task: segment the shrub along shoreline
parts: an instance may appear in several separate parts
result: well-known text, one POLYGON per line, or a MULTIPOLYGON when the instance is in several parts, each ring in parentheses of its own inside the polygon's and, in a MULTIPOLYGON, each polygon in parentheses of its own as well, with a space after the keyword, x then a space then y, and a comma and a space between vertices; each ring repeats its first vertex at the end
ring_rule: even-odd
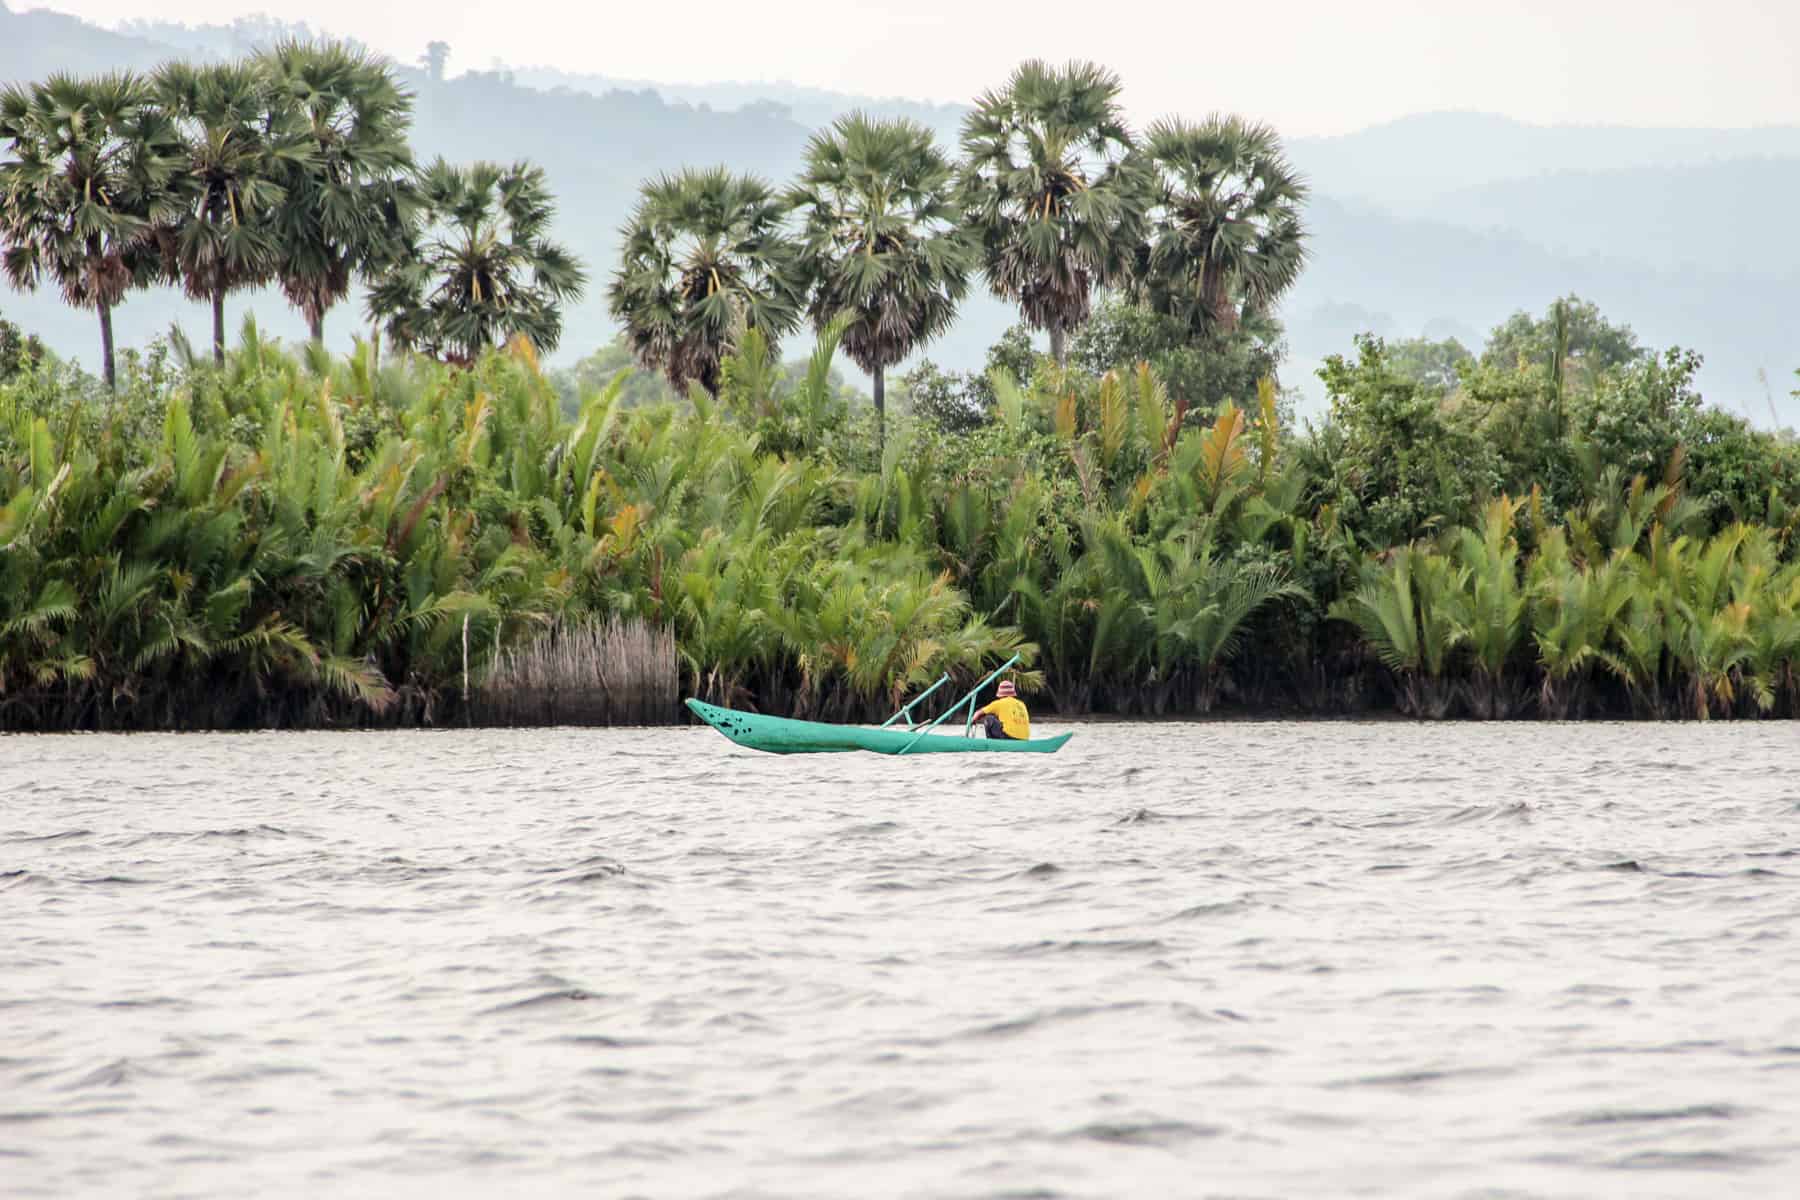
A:
POLYGON ((997 370, 980 423, 894 419, 878 452, 871 414, 831 382, 832 336, 795 370, 773 367, 754 330, 725 362, 719 396, 638 407, 622 404, 623 376, 567 402, 522 340, 463 369, 412 356, 383 362, 372 344, 342 358, 283 351, 249 325, 223 364, 129 355, 113 392, 50 358, 22 365, 0 392, 0 729, 31 730, 463 725, 496 660, 518 657, 551 632, 612 620, 672 634, 680 695, 819 720, 876 720, 946 670, 965 685, 1019 651, 1022 688, 1040 711, 1158 716, 1221 713, 1507 718, 1791 717, 1800 711, 1800 565, 1792 554, 1800 487, 1793 444, 1699 405, 1677 354, 1647 360, 1557 407, 1517 381, 1481 403, 1418 383, 1373 339, 1325 370, 1334 408, 1322 427, 1295 430, 1266 381, 1255 410, 1184 411, 1148 364, 1096 375, 1040 358, 1023 384, 997 370))

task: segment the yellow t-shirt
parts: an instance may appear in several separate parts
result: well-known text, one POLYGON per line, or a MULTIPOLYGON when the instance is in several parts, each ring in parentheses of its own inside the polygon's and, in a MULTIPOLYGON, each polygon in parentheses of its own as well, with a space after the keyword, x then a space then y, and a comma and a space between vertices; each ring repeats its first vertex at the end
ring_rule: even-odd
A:
POLYGON ((1028 740, 1030 735, 1029 715, 1025 705, 1015 697, 1001 697, 977 711, 977 717, 991 713, 999 718, 1004 732, 1010 737, 1017 740, 1028 740))

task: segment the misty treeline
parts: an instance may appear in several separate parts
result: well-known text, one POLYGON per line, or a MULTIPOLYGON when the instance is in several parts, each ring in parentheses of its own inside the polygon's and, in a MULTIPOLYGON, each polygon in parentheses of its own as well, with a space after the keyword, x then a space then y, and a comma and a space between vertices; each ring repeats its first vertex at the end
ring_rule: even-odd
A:
POLYGON ((59 75, 0 90, 0 250, 7 280, 20 289, 54 286, 69 304, 97 313, 103 377, 110 387, 116 375, 111 313, 133 290, 170 282, 211 305, 213 356, 222 363, 225 345, 224 302, 231 293, 275 284, 321 342, 325 319, 359 280, 368 286, 367 312, 396 346, 462 362, 521 333, 548 351, 561 339, 560 304, 581 294, 586 276, 574 258, 547 236, 554 209, 541 169, 530 165, 416 163, 408 138, 413 100, 383 60, 344 43, 286 40, 248 57, 224 62, 167 62, 149 74, 59 75))

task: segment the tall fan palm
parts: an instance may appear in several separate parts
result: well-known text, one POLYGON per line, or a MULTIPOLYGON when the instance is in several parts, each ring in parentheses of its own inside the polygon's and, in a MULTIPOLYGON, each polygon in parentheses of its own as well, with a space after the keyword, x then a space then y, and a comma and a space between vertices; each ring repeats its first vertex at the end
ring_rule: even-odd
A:
POLYGON ((840 118, 829 130, 815 135, 808 145, 804 172, 790 199, 804 214, 804 261, 812 286, 810 314, 821 331, 845 312, 852 314, 842 333, 843 350, 871 376, 878 422, 885 412, 885 370, 950 327, 976 261, 972 240, 959 229, 959 213, 952 201, 953 171, 925 126, 909 119, 873 120, 859 112, 840 118))
POLYGON ((561 303, 581 297, 587 274, 569 252, 546 237, 555 209, 541 169, 522 162, 506 167, 484 162, 461 168, 438 159, 425 172, 418 187, 430 217, 419 244, 370 291, 368 308, 371 318, 382 322, 397 344, 467 364, 483 350, 522 334, 546 352, 558 346, 562 329, 561 303))
POLYGON ((1279 137, 1271 127, 1217 114, 1198 124, 1177 117, 1156 122, 1148 131, 1144 147, 1157 172, 1157 201, 1149 216, 1150 234, 1135 273, 1135 290, 1154 310, 1178 317, 1197 332, 1234 330, 1240 322, 1263 316, 1297 278, 1305 260, 1305 237, 1299 211, 1309 189, 1285 158, 1279 137))
POLYGON ((1034 59, 1021 64, 1002 91, 985 93, 964 123, 960 200, 982 239, 986 274, 994 294, 1017 303, 1028 325, 1048 331, 1054 357, 1063 362, 1065 334, 1087 321, 1093 288, 1123 282, 1141 237, 1148 181, 1117 102, 1121 84, 1115 74, 1091 63, 1073 62, 1059 69, 1034 59))
POLYGON ((278 179, 284 172, 303 166, 307 148, 296 127, 292 108, 277 101, 269 74, 255 63, 237 62, 200 66, 174 61, 163 66, 152 80, 156 96, 181 138, 186 157, 173 182, 184 208, 171 243, 183 288, 191 297, 211 301, 215 362, 224 360, 224 299, 228 292, 268 282, 278 260, 273 217, 284 190, 278 179))
POLYGON ((634 354, 643 365, 661 370, 677 389, 695 381, 717 394, 721 359, 734 349, 743 328, 761 329, 772 344, 799 324, 803 300, 797 250, 782 233, 786 207, 781 197, 760 179, 715 168, 662 176, 644 186, 637 209, 623 231, 622 261, 608 290, 611 312, 622 321, 634 354))
POLYGON ((338 42, 308 43, 285 41, 264 55, 284 101, 292 107, 310 152, 302 159, 290 160, 281 180, 284 190, 276 221, 277 275, 288 301, 305 315, 313 340, 322 341, 324 315, 346 296, 357 272, 383 272, 402 255, 418 201, 408 178, 414 161, 407 141, 413 96, 399 87, 385 62, 338 42))
POLYGON ((101 331, 103 376, 109 390, 115 383, 112 311, 131 288, 149 283, 161 272, 161 258, 154 243, 158 227, 173 216, 174 198, 168 187, 179 160, 174 134, 139 76, 118 72, 90 80, 59 74, 28 87, 12 86, 0 92, 0 137, 9 141, 12 158, 0 163, 0 239, 6 276, 13 285, 29 291, 46 278, 58 285, 68 303, 97 312, 101 331))

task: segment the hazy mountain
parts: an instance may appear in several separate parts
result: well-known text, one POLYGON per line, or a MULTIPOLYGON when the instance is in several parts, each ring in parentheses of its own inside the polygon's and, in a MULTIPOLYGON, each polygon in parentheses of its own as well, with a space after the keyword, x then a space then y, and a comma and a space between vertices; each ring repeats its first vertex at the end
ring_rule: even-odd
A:
POLYGON ((1319 192, 1347 199, 1361 199, 1404 215, 1432 214, 1446 195, 1504 181, 1517 181, 1560 172, 1605 172, 1636 168, 1683 168, 1760 157, 1800 158, 1800 125, 1726 130, 1633 128, 1614 126, 1535 126, 1493 114, 1437 113, 1412 116, 1346 135, 1290 140, 1288 152, 1319 192))
POLYGON ((71 16, 40 10, 13 12, 4 0, 0 0, 0 83, 35 78, 54 70, 83 75, 117 69, 144 69, 172 55, 172 48, 146 39, 105 31, 71 16))
MULTIPOLYGON (((1291 353, 1283 381, 1319 393, 1312 371, 1323 354, 1347 351, 1356 332, 1457 337, 1472 346, 1516 308, 1540 312, 1557 296, 1577 291, 1653 345, 1687 344, 1708 356, 1701 382, 1714 401, 1767 422, 1763 368, 1785 412, 1799 356, 1787 316, 1800 279, 1800 244, 1780 208, 1800 183, 1800 127, 1727 131, 1536 127, 1471 113, 1414 117, 1341 137, 1291 141, 1290 153, 1314 183, 1312 261, 1285 307, 1291 353)), ((414 143, 422 157, 530 159, 544 165, 559 201, 557 235, 588 263, 589 297, 569 312, 559 361, 569 361, 612 338, 603 292, 615 260, 617 236, 644 178, 685 166, 721 163, 779 181, 793 177, 811 131, 851 107, 914 116, 950 142, 964 110, 957 106, 874 100, 782 84, 661 85, 525 68, 470 72, 437 82, 409 63, 399 71, 417 95, 414 143)), ((87 73, 120 65, 143 69, 174 55, 221 57, 306 29, 260 18, 198 28, 139 22, 127 35, 51 13, 11 13, 0 0, 0 82, 36 78, 54 68, 87 73)), ((0 309, 62 350, 92 360, 95 319, 46 294, 24 297, 0 290, 0 309)), ((141 343, 178 321, 196 336, 207 327, 204 309, 166 291, 132 296, 116 315, 121 345, 141 343)), ((985 294, 968 304, 956 329, 928 352, 947 367, 971 368, 1014 316, 985 294)), ((304 330, 277 296, 264 294, 228 302, 228 321, 252 307, 267 329, 297 339, 304 330)), ((359 301, 341 306, 327 318, 328 337, 342 345, 363 325, 359 301)))
MULTIPOLYGON (((324 35, 304 22, 288 22, 262 13, 234 19, 230 24, 204 24, 193 26, 154 19, 138 19, 121 22, 116 32, 171 47, 189 59, 225 59, 249 54, 287 38, 310 40, 324 35)), ((354 38, 342 38, 352 45, 363 45, 354 38)))
POLYGON ((1436 220, 1508 232, 1571 256, 1593 254, 1681 268, 1769 274, 1800 271, 1800 239, 1790 235, 1794 198, 1800 196, 1800 157, 1754 157, 1701 164, 1553 172, 1522 179, 1502 180, 1446 193, 1415 211, 1436 220))
POLYGON ((755 107, 772 107, 788 118, 808 128, 822 128, 844 113, 859 109, 874 116, 911 118, 931 129, 948 151, 957 145, 961 123, 969 107, 957 104, 938 104, 902 98, 875 98, 847 94, 783 82, 766 83, 672 84, 562 71, 543 67, 507 68, 519 84, 547 90, 563 87, 600 96, 615 90, 653 91, 670 101, 705 109, 728 112, 755 107))

